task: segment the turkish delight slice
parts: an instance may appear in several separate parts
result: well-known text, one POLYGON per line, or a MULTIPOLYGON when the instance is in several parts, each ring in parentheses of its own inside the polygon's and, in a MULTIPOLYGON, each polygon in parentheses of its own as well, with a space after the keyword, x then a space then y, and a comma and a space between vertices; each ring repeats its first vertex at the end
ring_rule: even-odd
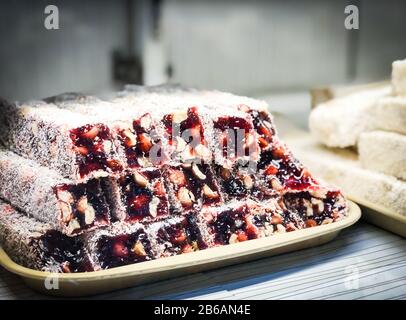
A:
POLYGON ((0 242, 2 246, 13 260, 13 261, 26 267, 38 270, 53 272, 80 272, 93 271, 94 269, 91 259, 79 238, 75 237, 69 237, 52 228, 54 227, 47 223, 43 223, 24 215, 5 202, 0 201, 0 242))
POLYGON ((234 243, 272 235, 274 231, 278 231, 278 224, 284 225, 283 210, 280 206, 276 198, 261 204, 252 200, 240 201, 233 201, 221 207, 209 208, 201 212, 199 218, 206 222, 210 239, 209 243, 216 246, 234 243))
POLYGON ((132 224, 120 223, 116 223, 105 229, 99 229, 89 234, 85 237, 86 249, 91 253, 91 258, 97 269, 107 269, 156 259, 157 255, 153 248, 153 241, 150 236, 142 225, 138 223, 132 224))
POLYGON ((283 197, 285 206, 288 212, 293 212, 298 214, 302 218, 306 225, 306 227, 313 227, 319 225, 328 224, 343 219, 347 213, 347 204, 342 194, 336 189, 319 186, 319 187, 314 188, 304 191, 292 193, 286 193, 283 197))
POLYGON ((85 183, 75 184, 70 180, 63 178, 55 171, 39 165, 34 161, 21 157, 10 151, 0 150, 0 197, 6 200, 17 208, 41 221, 49 223, 56 229, 68 235, 78 234, 85 230, 92 229, 110 224, 110 210, 106 200, 105 193, 98 179, 92 179, 85 183))
POLYGON ((62 176, 77 181, 83 181, 91 178, 104 176, 122 170, 123 164, 120 158, 114 138, 109 127, 99 119, 68 110, 59 108, 54 105, 43 102, 36 102, 18 105, 2 101, 1 106, 3 110, 1 118, 0 140, 9 148, 19 154, 34 160, 45 166, 58 171, 62 176))
POLYGON ((206 249, 208 246, 207 240, 202 233, 194 213, 191 213, 184 216, 174 217, 161 222, 154 223, 149 226, 148 229, 151 235, 156 241, 156 248, 158 257, 164 257, 206 249))
POLYGON ((171 113, 164 116, 162 120, 169 146, 169 155, 171 159, 176 162, 177 160, 184 163, 189 163, 198 159, 207 162, 211 160, 211 153, 208 147, 208 143, 205 138, 204 131, 204 125, 198 108, 195 106, 187 108, 186 102, 183 109, 179 109, 171 113))
POLYGON ((146 168, 142 169, 126 170, 119 178, 115 179, 106 180, 106 186, 109 191, 108 196, 113 209, 115 218, 121 221, 125 221, 130 223, 139 222, 149 222, 159 220, 168 217, 170 213, 168 196, 165 188, 161 170, 157 168, 146 168))
POLYGON ((59 108, 67 109, 76 112, 89 116, 101 119, 108 124, 117 145, 121 146, 119 153, 125 166, 130 168, 151 167, 163 164, 168 158, 164 148, 163 130, 161 127, 160 119, 161 113, 152 111, 159 106, 152 103, 151 99, 145 100, 134 99, 132 96, 124 95, 106 100, 102 100, 92 96, 71 93, 57 96, 46 99, 57 104, 59 108), (158 113, 159 116, 152 117, 158 113))

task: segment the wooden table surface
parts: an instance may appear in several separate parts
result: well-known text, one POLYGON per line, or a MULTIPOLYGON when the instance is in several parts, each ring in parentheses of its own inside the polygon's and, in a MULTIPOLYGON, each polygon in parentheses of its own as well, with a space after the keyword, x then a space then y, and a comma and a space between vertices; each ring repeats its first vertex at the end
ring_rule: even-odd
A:
MULTIPOLYGON (((406 299, 406 240, 362 221, 341 232, 339 236, 331 242, 321 246, 254 261, 242 264, 174 279, 91 297, 88 298, 123 299, 282 299, 406 299)), ((32 291, 17 277, 0 268, 0 299, 22 299, 33 298, 37 299, 50 298, 32 291)))

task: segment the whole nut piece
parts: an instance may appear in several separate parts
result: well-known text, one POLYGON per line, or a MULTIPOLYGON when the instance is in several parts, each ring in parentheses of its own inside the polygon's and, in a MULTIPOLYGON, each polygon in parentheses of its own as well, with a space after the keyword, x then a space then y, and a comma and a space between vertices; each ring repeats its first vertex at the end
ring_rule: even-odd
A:
POLYGON ((181 123, 182 122, 188 118, 187 111, 185 110, 181 111, 179 111, 172 114, 172 121, 177 124, 181 123))
POLYGON ((283 190, 283 187, 277 178, 273 178, 271 181, 272 188, 275 190, 279 191, 283 190))
POLYGON ((76 205, 76 208, 79 212, 84 213, 88 207, 88 200, 86 196, 82 196, 78 201, 76 205))
POLYGON ((238 237, 238 235, 234 233, 232 234, 231 235, 229 239, 229 244, 237 243, 239 242, 238 237))
POLYGON ((112 149, 112 142, 110 140, 107 140, 103 141, 103 148, 106 153, 110 153, 112 149))
POLYGON ((195 198, 192 192, 190 191, 185 187, 181 187, 178 191, 177 196, 182 205, 190 207, 195 201, 195 198))
POLYGON ((281 224, 277 224, 276 226, 277 228, 277 232, 281 233, 285 233, 286 232, 286 228, 281 224))
POLYGON ((137 185, 143 188, 147 187, 148 186, 148 182, 147 178, 140 173, 138 172, 134 172, 133 177, 134 177, 134 181, 138 184, 137 185))
POLYGON ((60 205, 61 215, 61 220, 65 223, 67 223, 73 218, 71 205, 68 204, 64 202, 60 202, 59 207, 60 205))
POLYGON ((186 183, 186 178, 183 172, 179 170, 174 169, 170 171, 169 175, 169 179, 174 185, 179 186, 184 186, 186 183))
POLYGON ((132 249, 132 250, 136 255, 141 256, 146 256, 147 254, 145 250, 144 246, 140 240, 137 240, 132 249))
POLYGON ((218 192, 214 191, 206 184, 203 187, 203 192, 204 196, 210 199, 214 199, 219 197, 219 196, 218 192))
POLYGON ((306 209, 306 214, 308 217, 313 216, 313 210, 311 206, 307 206, 306 209))
POLYGON ((93 223, 95 219, 95 212, 94 208, 90 205, 88 205, 88 206, 84 213, 85 215, 85 221, 86 225, 89 225, 93 223))
POLYGON ((207 178, 206 176, 200 169, 196 163, 193 163, 192 166, 192 171, 193 173, 197 178, 201 180, 205 180, 207 178))
POLYGON ((247 176, 244 176, 243 180, 245 188, 249 190, 253 188, 254 183, 252 177, 249 175, 245 175, 247 176))
POLYGON ((74 200, 72 194, 70 192, 63 190, 59 190, 57 193, 57 195, 59 200, 68 204, 70 204, 74 202, 74 200))
POLYGON ((141 117, 140 122, 140 126, 145 130, 149 130, 151 127, 152 123, 152 119, 150 114, 148 113, 141 117))
POLYGON ((150 214, 154 219, 157 215, 158 211, 157 209, 160 202, 158 198, 157 197, 153 197, 149 205, 149 212, 150 214))
POLYGON ((80 229, 80 225, 78 221, 75 219, 71 219, 67 227, 68 233, 73 233, 75 230, 80 229))
POLYGON ((100 131, 98 127, 99 126, 95 126, 93 127, 89 130, 81 135, 83 136, 81 137, 88 139, 93 139, 98 135, 100 131))
POLYGON ((124 143, 126 147, 130 148, 136 146, 137 142, 137 139, 134 133, 131 132, 131 130, 127 129, 123 131, 123 135, 125 136, 125 141, 124 143))

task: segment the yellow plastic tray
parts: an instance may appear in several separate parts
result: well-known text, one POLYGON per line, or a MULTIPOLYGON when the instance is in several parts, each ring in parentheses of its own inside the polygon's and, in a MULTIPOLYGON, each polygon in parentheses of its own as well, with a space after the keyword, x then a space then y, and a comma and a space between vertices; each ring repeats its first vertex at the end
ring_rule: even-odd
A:
POLYGON ((328 242, 335 238, 341 230, 354 224, 361 216, 360 208, 354 203, 349 200, 349 215, 344 219, 334 223, 277 235, 266 238, 257 239, 248 241, 186 254, 100 271, 84 273, 56 274, 29 269, 13 262, 4 250, 0 247, 0 264, 9 271, 20 276, 29 286, 37 291, 50 295, 61 296, 82 296, 106 292, 142 284, 208 270, 260 258, 315 246, 328 242))

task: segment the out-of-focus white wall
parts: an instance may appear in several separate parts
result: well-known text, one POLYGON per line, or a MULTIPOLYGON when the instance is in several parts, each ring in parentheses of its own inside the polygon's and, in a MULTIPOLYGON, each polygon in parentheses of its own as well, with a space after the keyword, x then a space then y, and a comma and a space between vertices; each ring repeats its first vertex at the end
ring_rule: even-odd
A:
POLYGON ((162 34, 165 44, 169 62, 173 67, 175 81, 203 87, 214 88, 243 92, 252 92, 273 89, 282 89, 309 86, 320 83, 341 82, 347 80, 347 42, 348 32, 343 28, 345 0, 331 1, 320 0, 290 1, 273 0, 269 1, 213 1, 167 0, 162 11, 162 34))
POLYGON ((168 68, 174 71, 170 81, 203 88, 214 88, 252 95, 301 90, 306 90, 313 85, 359 81, 372 81, 389 77, 392 60, 406 57, 406 20, 403 15, 406 11, 406 0, 254 0, 250 1, 236 0, 201 1, 197 0, 68 0, 35 0, 1 0, 0 7, 0 95, 8 98, 21 100, 44 97, 67 91, 77 91, 99 93, 117 88, 117 83, 113 79, 113 51, 128 52, 129 47, 138 56, 143 67, 143 79, 145 84, 157 84, 165 81, 168 68), (360 31, 349 31, 344 28, 344 7, 352 2, 360 6, 360 31), (44 28, 44 7, 51 3, 58 6, 60 17, 60 30, 49 31, 44 28), (132 12, 133 22, 128 22, 129 12, 132 12))
POLYGON ((10 99, 24 100, 44 97, 68 91, 99 92, 111 89, 113 84, 112 73, 112 51, 126 46, 125 19, 125 1, 121 0, 114 1, 102 0, 97 1, 61 0, 52 1, 42 0, 31 1, 21 0, 14 1, 6 0, 0 2, 0 95, 10 99), (58 5, 60 30, 47 30, 44 26, 44 8, 50 4, 58 5))
POLYGON ((367 81, 380 80, 384 76, 389 77, 391 72, 391 63, 396 59, 406 59, 406 0, 363 0, 361 4, 360 15, 359 45, 356 56, 356 75, 359 81, 367 81))
POLYGON ((404 16, 406 9, 406 0, 362 0, 358 1, 336 0, 332 1, 318 0, 285 1, 279 0, 230 1, 226 0, 214 1, 166 0, 163 5, 161 30, 168 62, 173 66, 173 81, 201 87, 216 88, 249 94, 273 90, 287 90, 308 88, 314 85, 355 81, 371 81, 389 77, 392 61, 406 56, 406 20, 404 16), (350 4, 357 4, 360 11, 360 30, 346 30, 344 26, 345 15, 344 8, 350 4))

